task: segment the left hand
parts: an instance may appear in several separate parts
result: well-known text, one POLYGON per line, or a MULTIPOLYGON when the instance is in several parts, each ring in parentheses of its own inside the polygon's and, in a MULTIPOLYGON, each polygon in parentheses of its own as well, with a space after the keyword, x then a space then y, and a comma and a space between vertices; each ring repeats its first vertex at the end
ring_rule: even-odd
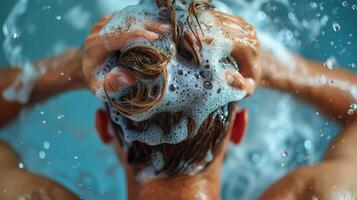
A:
POLYGON ((240 89, 245 89, 250 96, 254 91, 256 84, 259 80, 261 75, 260 56, 260 43, 256 35, 256 31, 254 27, 242 18, 237 16, 233 16, 220 11, 214 10, 207 10, 210 14, 214 16, 216 25, 220 26, 226 37, 227 37, 231 40, 233 44, 232 55, 238 63, 239 67, 239 72, 227 72, 226 77, 233 87, 240 89))
POLYGON ((344 160, 331 160, 323 161, 319 164, 311 166, 304 166, 292 172, 281 179, 274 184, 263 193, 260 200, 303 200, 312 199, 315 197, 320 200, 335 199, 349 199, 353 200, 357 198, 357 160, 344 160), (353 198, 340 198, 335 195, 354 195, 353 198))

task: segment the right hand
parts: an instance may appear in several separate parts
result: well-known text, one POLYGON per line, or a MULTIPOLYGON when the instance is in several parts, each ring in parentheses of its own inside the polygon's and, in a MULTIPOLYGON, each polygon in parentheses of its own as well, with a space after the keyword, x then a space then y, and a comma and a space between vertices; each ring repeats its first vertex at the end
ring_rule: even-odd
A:
POLYGON ((103 81, 96 80, 93 76, 98 67, 103 63, 106 57, 112 52, 118 50, 124 46, 127 41, 138 39, 146 39, 152 41, 156 40, 160 34, 165 34, 171 31, 171 26, 157 22, 149 22, 145 24, 145 29, 139 29, 132 31, 113 31, 104 35, 100 35, 100 32, 105 25, 111 20, 112 16, 105 16, 93 27, 91 32, 85 41, 82 59, 82 63, 83 77, 91 91, 94 92, 106 83, 110 93, 116 91, 122 87, 128 86, 133 83, 135 78, 128 72, 119 70, 114 73, 107 74, 103 81))

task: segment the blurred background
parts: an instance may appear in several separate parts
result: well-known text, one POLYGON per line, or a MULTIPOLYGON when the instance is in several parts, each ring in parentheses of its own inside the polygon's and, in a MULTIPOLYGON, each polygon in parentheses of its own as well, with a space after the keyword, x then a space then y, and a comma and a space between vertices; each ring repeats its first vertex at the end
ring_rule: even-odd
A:
MULTIPOLYGON (((2 2, 0 4, 0 21, 1 27, 4 24, 5 20, 11 9, 14 5, 16 2, 17 1, 9 0, 2 0, 2 2)), ((1 48, 0 53, 0 65, 7 65, 8 63, 5 57, 3 50, 1 48)), ((2 31, 1 30, 0 39, 0 43, 2 44, 4 40, 4 35, 2 31)))
MULTIPOLYGON (((100 143, 94 129, 94 112, 103 105, 89 91, 77 91, 61 95, 24 111, 15 122, 0 131, 0 138, 11 144, 22 155, 24 167, 30 170, 47 176, 61 183, 86 200, 97 199, 109 200, 116 199, 125 199, 126 194, 123 170, 111 148, 100 143)), ((241 106, 248 107, 250 114, 250 123, 247 135, 242 144, 238 146, 231 145, 222 172, 222 199, 227 200, 235 199, 250 200, 254 199, 272 182, 298 166, 318 162, 340 128, 337 124, 327 119, 310 106, 295 100, 289 95, 269 90, 259 89, 253 97, 241 103, 241 106)), ((267 35, 274 41, 274 50, 282 45, 306 57, 324 62, 326 67, 331 68, 342 66, 347 69, 356 71, 357 55, 357 4, 357 0, 322 0, 318 1, 304 0, 225 0, 235 15, 240 15, 256 26, 258 34, 267 35)), ((2 28, 0 35, 0 66, 17 64, 20 68, 22 63, 60 53, 71 47, 80 47, 93 24, 103 15, 119 10, 129 4, 135 4, 138 0, 129 1, 122 0, 0 0, 0 24, 2 28)))

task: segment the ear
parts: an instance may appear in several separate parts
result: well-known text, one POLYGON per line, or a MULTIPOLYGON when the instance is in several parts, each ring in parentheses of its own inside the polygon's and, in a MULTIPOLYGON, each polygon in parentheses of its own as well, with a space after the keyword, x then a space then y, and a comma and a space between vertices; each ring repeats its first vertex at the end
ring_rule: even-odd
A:
POLYGON ((248 123, 248 111, 245 109, 241 109, 243 110, 238 111, 235 116, 235 119, 234 119, 231 131, 231 137, 230 139, 233 143, 237 145, 241 143, 242 140, 246 130, 248 123))
POLYGON ((110 143, 113 138, 111 134, 109 132, 109 125, 110 127, 109 120, 109 115, 107 111, 103 109, 100 109, 96 111, 95 118, 95 126, 98 133, 102 142, 107 144, 110 143))

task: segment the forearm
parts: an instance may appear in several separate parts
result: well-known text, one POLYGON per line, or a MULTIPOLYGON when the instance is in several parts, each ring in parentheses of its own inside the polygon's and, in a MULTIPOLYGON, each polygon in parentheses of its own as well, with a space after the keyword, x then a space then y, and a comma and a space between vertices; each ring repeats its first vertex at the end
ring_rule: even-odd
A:
POLYGON ((60 55, 46 59, 33 63, 34 69, 38 71, 39 74, 31 83, 20 81, 20 77, 24 75, 22 70, 18 68, 4 68, 0 69, 0 127, 6 124, 17 116, 23 107, 40 101, 67 90, 84 87, 83 79, 81 76, 81 60, 80 51, 72 49, 60 55), (25 87, 29 85, 26 84, 33 84, 33 86, 26 89, 30 89, 28 102, 19 102, 13 97, 11 95, 15 95, 25 87), (9 95, 9 90, 12 90, 9 95))
POLYGON ((300 57, 292 56, 291 61, 295 67, 287 67, 267 52, 263 52, 262 61, 263 68, 268 69, 263 71, 262 85, 281 90, 292 94, 314 105, 331 118, 345 124, 351 123, 357 117, 357 111, 355 112, 349 111, 351 105, 357 102, 357 76, 353 73, 349 71, 341 69, 329 69, 321 63, 306 60, 300 57))
POLYGON ((335 160, 337 159, 342 160, 340 159, 349 160, 353 160, 357 163, 356 151, 357 153, 357 122, 355 122, 345 127, 344 129, 336 138, 331 144, 328 150, 325 155, 325 160, 335 160))

